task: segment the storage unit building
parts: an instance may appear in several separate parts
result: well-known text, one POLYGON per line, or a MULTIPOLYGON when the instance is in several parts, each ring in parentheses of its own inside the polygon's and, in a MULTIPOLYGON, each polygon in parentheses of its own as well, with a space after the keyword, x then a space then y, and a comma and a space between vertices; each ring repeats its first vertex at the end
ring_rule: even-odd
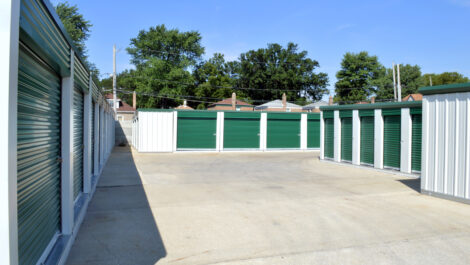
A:
POLYGON ((374 166, 374 141, 375 135, 374 137, 375 132, 374 119, 374 109, 368 109, 366 110, 359 110, 360 122, 360 163, 363 165, 374 166))
POLYGON ((386 109, 382 111, 384 125, 383 162, 385 168, 400 169, 400 159, 401 133, 401 109, 386 109))
POLYGON ((422 123, 422 146, 421 191, 424 193, 465 202, 470 204, 470 83, 458 84, 428 87, 421 88, 419 92, 423 94, 422 123))
POLYGON ((410 111, 412 122, 412 146, 411 167, 412 171, 417 172, 421 172, 421 163, 422 141, 422 108, 412 108, 410 111))
POLYGON ((315 149, 320 148, 320 113, 310 113, 308 114, 307 115, 307 148, 310 149, 315 149))
POLYGON ((301 114, 293 113, 267 113, 267 149, 300 149, 301 114))
POLYGON ((177 118, 177 150, 216 150, 217 122, 217 112, 206 111, 179 111, 177 118))
POLYGON ((224 149, 260 149, 260 123, 261 113, 257 112, 224 112, 224 124, 223 145, 224 149))
POLYGON ((324 150, 321 151, 324 152, 324 157, 328 159, 333 159, 334 157, 334 115, 333 117, 334 112, 332 111, 324 111, 323 113, 324 125, 324 150))
POLYGON ((352 137, 353 139, 352 133, 353 135, 352 128, 352 110, 343 110, 345 111, 340 111, 341 127, 341 160, 344 161, 351 162, 352 160, 352 137))
POLYGON ((9 25, 2 24, 0 49, 1 67, 0 83, 5 93, 1 99, 3 134, 1 138, 0 174, 3 180, 0 186, 0 203, 3 207, 0 216, 0 264, 56 264, 64 259, 73 242, 82 221, 95 187, 90 183, 96 183, 96 179, 102 169, 91 168, 97 163, 97 157, 92 157, 92 144, 105 143, 106 149, 100 150, 105 160, 111 151, 114 131, 113 112, 91 79, 90 71, 84 66, 69 37, 49 1, 37 0, 23 0, 21 1, 1 1, 2 22, 8 21, 9 25), (108 131, 101 137, 93 139, 91 123, 98 113, 92 113, 92 99, 102 108, 104 119, 98 122, 108 131))
POLYGON ((412 118, 418 121, 418 116, 413 118, 412 115, 418 115, 421 108, 421 101, 403 102, 330 106, 321 106, 324 128, 322 137, 324 141, 320 157, 327 159, 333 159, 338 162, 343 161, 359 165, 373 166, 380 169, 386 168, 399 170, 406 173, 418 173, 420 169, 414 165, 412 170, 412 161, 419 161, 420 157, 412 146, 419 144, 419 136, 416 131, 420 125, 416 122, 412 123, 412 118), (413 142, 412 126, 415 126, 415 138, 413 142))
POLYGON ((175 110, 163 109, 138 109, 134 117, 132 127, 133 134, 132 145, 138 152, 165 152, 188 151, 218 151, 216 152, 241 150, 258 151, 281 150, 285 149, 298 150, 316 150, 320 144, 320 115, 316 113, 309 114, 305 113, 278 113, 226 111, 175 110))

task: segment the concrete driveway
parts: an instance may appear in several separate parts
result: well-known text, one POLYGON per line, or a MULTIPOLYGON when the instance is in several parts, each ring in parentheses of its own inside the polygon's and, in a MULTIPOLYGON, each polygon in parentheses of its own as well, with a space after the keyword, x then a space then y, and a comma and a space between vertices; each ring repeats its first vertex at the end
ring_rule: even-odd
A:
POLYGON ((418 194, 419 180, 371 170, 319 161, 317 152, 227 153, 132 154, 126 149, 116 147, 106 167, 68 260, 69 265, 133 264, 319 264, 470 264, 470 205, 463 204, 418 194))

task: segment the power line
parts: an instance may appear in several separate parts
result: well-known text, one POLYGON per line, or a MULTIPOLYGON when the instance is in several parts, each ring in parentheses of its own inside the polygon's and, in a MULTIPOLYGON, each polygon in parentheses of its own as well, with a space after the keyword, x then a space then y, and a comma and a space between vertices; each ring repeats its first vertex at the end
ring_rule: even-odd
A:
MULTIPOLYGON (((214 104, 218 102, 204 100, 192 99, 190 98, 198 98, 198 97, 186 95, 162 94, 152 93, 140 92, 136 92, 136 94, 143 96, 147 96, 176 100, 182 100, 184 99, 191 102, 197 102, 199 103, 214 104)), ((363 102, 365 101, 338 101, 334 103, 343 104, 353 104, 363 102)), ((242 99, 244 100, 252 102, 264 103, 272 101, 273 100, 258 100, 242 99)), ((135 93, 131 90, 125 90, 121 88, 122 89, 118 89, 118 91, 124 94, 130 94, 135 93)), ((391 102, 395 100, 393 99, 378 99, 374 101, 377 102, 391 102)), ((292 101, 290 102, 299 103, 305 103, 305 101, 292 101)), ((222 100, 222 98, 214 98, 212 99, 217 99, 222 100)), ((203 98, 205 97, 201 97, 199 98, 203 98)))

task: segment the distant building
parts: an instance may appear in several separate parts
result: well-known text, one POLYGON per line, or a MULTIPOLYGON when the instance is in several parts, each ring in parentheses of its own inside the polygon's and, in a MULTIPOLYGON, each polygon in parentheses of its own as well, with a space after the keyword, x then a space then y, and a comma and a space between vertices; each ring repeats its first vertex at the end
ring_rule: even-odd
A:
POLYGON ((261 105, 255 107, 254 110, 257 111, 264 111, 291 112, 302 112, 302 106, 293 103, 287 102, 285 92, 282 97, 282 100, 274 100, 261 105))
POLYGON ((237 94, 233 93, 231 98, 227 98, 223 100, 210 105, 209 104, 208 110, 224 110, 243 111, 253 111, 253 105, 250 104, 236 99, 236 95, 237 94))
POLYGON ((193 110, 193 108, 189 106, 187 106, 187 102, 185 99, 183 105, 181 105, 173 109, 184 110, 193 110))
POLYGON ((320 106, 325 106, 329 105, 328 102, 319 100, 321 101, 314 102, 307 105, 302 108, 304 112, 320 112, 320 106))
MULTIPOLYGON (((115 144, 119 146, 127 146, 131 142, 132 136, 132 124, 133 118, 136 112, 136 94, 134 91, 133 96, 133 106, 131 106, 119 98, 116 99, 118 105, 116 109, 116 117, 117 121, 115 129, 115 144)), ((105 98, 112 108, 114 101, 112 92, 105 95, 105 98)))
POLYGON ((414 94, 411 94, 403 98, 402 101, 422 101, 423 97, 423 95, 418 93, 414 94))
MULTIPOLYGON (((119 98, 115 99, 118 103, 118 105, 116 109, 117 119, 119 121, 132 121, 133 118, 136 110, 136 95, 134 91, 133 98, 133 106, 131 106, 119 98)), ((110 93, 105 95, 107 102, 111 105, 109 106, 114 106, 113 103, 114 102, 112 93, 110 93)))

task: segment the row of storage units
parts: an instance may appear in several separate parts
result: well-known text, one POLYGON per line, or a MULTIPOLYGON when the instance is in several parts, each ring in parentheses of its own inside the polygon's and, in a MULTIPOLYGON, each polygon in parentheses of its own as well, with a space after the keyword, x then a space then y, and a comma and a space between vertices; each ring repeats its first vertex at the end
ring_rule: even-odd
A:
POLYGON ((415 102, 404 102, 327 106, 321 107, 321 151, 320 155, 321 159, 329 159, 339 162, 344 162, 359 165, 370 166, 381 169, 385 168, 399 170, 406 173, 417 173, 421 171, 422 112, 421 101, 415 102))
POLYGON ((0 226, 0 250, 0 264, 55 264, 64 262, 81 222, 101 171, 114 145, 114 112, 92 80, 90 72, 76 53, 71 41, 48 1, 38 0, 24 0, 20 1, 6 1, 0 5, 7 15, 10 9, 11 27, 4 41, 10 40, 7 48, 9 55, 1 58, 8 62, 7 72, 13 73, 3 87, 9 87, 6 106, 10 107, 4 112, 10 119, 5 123, 8 143, 8 157, 1 156, 2 162, 8 161, 1 175, 5 177, 0 194, 0 203, 9 207, 2 207, 0 226))
POLYGON ((221 112, 209 111, 203 111, 139 109, 133 121, 132 145, 140 152, 167 152, 196 150, 219 151, 242 150, 297 150, 320 149, 320 113, 272 113, 225 111, 221 112))

